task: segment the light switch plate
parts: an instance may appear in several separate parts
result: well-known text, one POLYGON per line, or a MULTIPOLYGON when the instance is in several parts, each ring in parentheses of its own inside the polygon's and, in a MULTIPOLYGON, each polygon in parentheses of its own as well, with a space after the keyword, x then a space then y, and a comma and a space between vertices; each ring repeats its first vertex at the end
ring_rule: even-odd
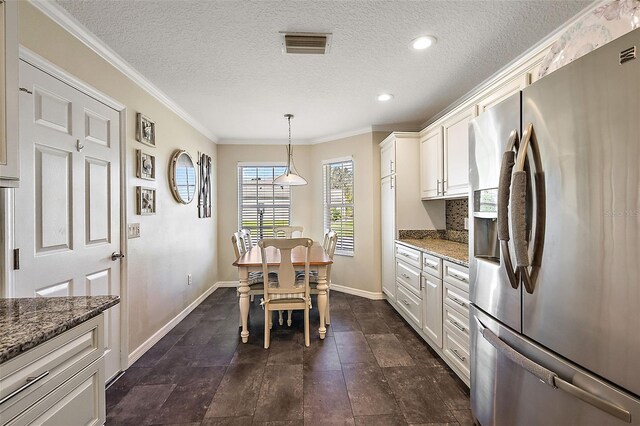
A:
POLYGON ((464 229, 467 230, 469 229, 468 220, 469 220, 468 218, 464 218, 464 229))
POLYGON ((137 238, 141 237, 140 236, 140 223, 129 223, 127 228, 128 230, 128 239, 137 238))

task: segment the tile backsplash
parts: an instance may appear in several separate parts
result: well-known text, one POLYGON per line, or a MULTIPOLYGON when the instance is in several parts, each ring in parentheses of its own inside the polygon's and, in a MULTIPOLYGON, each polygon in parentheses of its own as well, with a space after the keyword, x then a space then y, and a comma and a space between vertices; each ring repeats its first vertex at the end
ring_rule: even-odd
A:
POLYGON ((464 219, 468 217, 468 199, 462 199, 446 200, 446 229, 456 231, 466 231, 464 225, 464 219))
POLYGON ((446 229, 442 230, 399 230, 399 239, 418 239, 435 238, 444 239, 465 244, 468 244, 468 230, 464 229, 464 219, 468 217, 468 199, 464 199, 446 200, 446 229))

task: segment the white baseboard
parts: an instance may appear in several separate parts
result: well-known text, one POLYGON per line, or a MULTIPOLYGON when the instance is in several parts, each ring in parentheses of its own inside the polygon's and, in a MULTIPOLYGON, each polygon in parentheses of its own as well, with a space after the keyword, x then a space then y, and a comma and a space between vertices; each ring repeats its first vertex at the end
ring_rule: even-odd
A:
POLYGON ((171 330, 201 303, 218 288, 223 287, 228 287, 228 285, 224 285, 225 282, 217 282, 208 289, 193 302, 175 317, 171 320, 142 344, 129 354, 127 368, 133 364, 136 361, 171 330))
POLYGON ((353 295, 362 297, 373 300, 384 300, 385 298, 384 294, 380 292, 372 292, 353 288, 339 285, 332 283, 330 287, 332 290, 353 295))

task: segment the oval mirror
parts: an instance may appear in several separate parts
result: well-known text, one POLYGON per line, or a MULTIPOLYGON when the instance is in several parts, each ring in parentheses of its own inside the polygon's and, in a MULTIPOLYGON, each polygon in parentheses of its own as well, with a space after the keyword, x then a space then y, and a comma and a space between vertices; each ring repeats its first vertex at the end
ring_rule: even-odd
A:
POLYGON ((185 150, 177 150, 171 157, 169 174, 170 184, 173 195, 178 202, 185 204, 189 203, 194 199, 196 188, 196 171, 194 163, 191 156, 185 150))

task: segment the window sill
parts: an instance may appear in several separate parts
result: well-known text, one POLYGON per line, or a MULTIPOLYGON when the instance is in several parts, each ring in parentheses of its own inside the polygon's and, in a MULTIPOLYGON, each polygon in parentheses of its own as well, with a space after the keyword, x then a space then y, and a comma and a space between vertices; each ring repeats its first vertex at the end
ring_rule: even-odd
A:
POLYGON ((353 251, 349 252, 341 252, 337 251, 333 254, 337 256, 350 257, 354 257, 354 253, 353 251))

